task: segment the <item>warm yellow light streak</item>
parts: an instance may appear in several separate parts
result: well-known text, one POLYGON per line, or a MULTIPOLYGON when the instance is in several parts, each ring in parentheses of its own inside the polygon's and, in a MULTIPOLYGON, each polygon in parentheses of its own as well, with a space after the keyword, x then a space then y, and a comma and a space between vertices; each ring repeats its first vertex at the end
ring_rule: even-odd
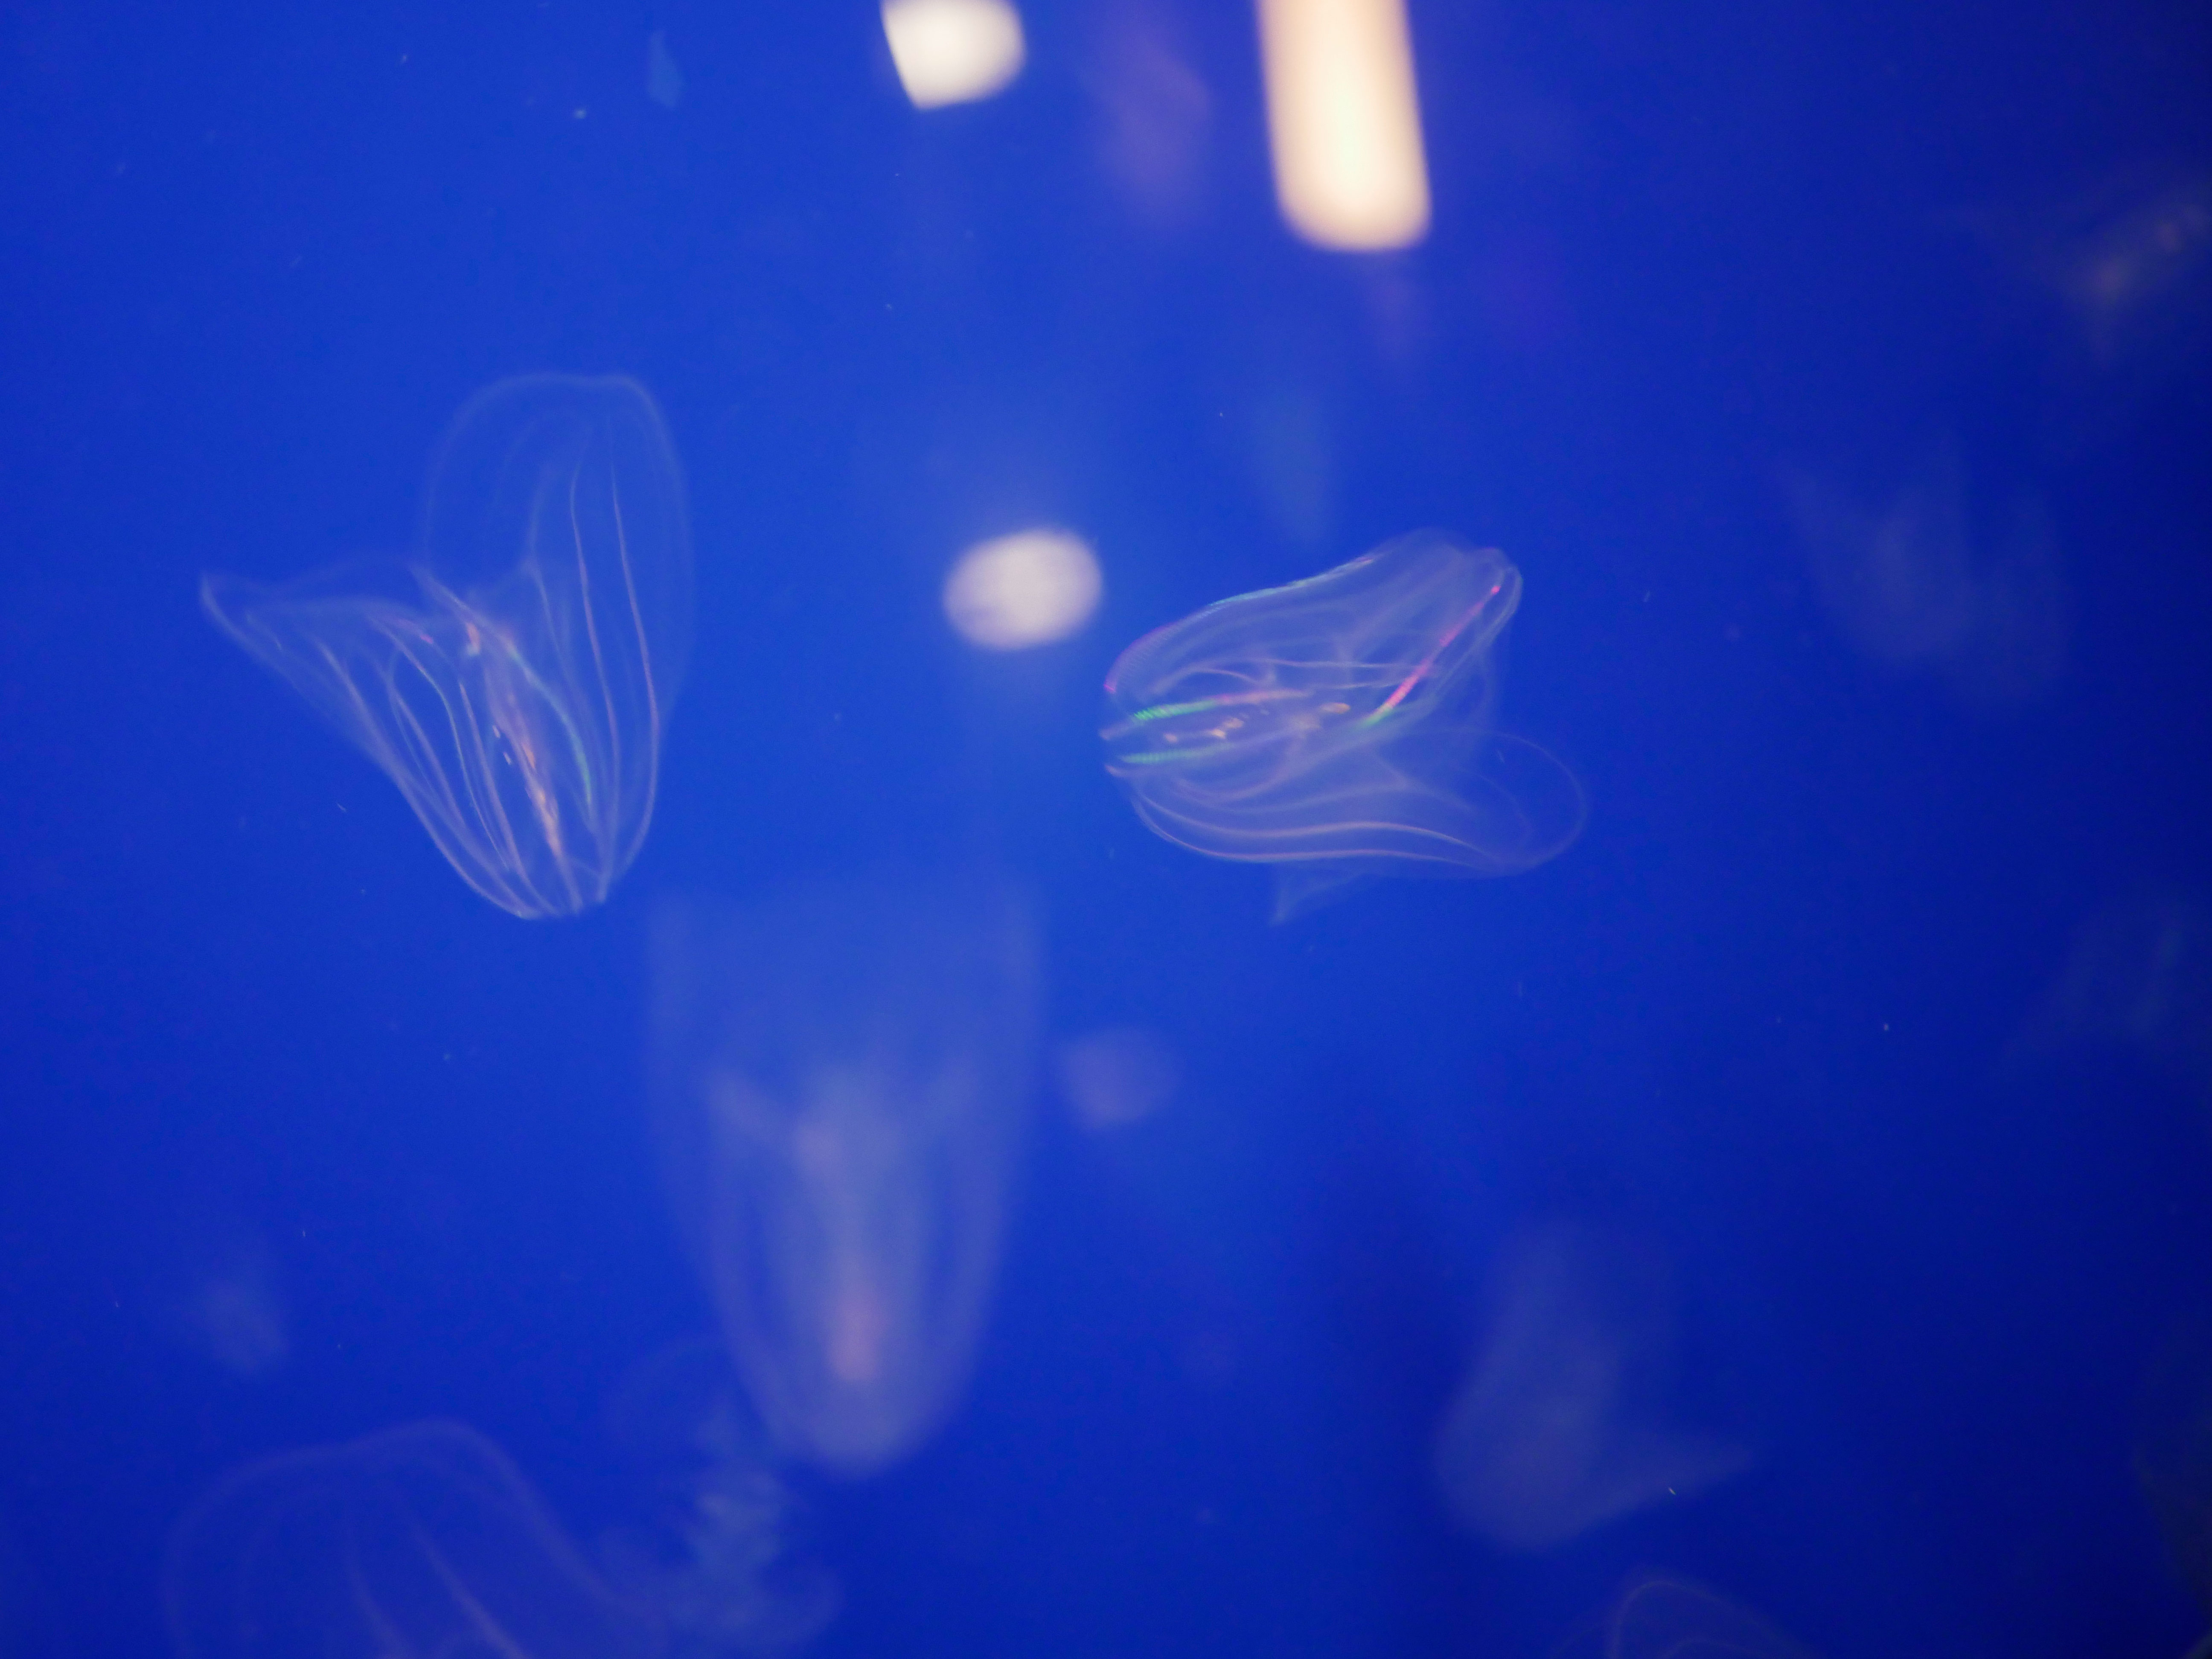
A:
POLYGON ((1430 199, 1404 0, 1257 0, 1278 201, 1286 221, 1298 235, 1324 248, 1382 251, 1419 242, 1429 227, 1430 199))

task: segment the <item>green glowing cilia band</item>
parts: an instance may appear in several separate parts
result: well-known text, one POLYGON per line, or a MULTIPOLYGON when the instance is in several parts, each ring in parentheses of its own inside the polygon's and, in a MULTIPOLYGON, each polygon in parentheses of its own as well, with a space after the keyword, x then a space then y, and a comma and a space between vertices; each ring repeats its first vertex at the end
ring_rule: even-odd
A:
POLYGON ((1265 702, 1300 696, 1305 694, 1291 688, 1277 688, 1272 690, 1227 694, 1182 703, 1160 705, 1133 713, 1128 718, 1132 722, 1139 724, 1188 714, 1208 712, 1216 708, 1265 702))
MULTIPOLYGON (((1357 729, 1372 729, 1397 711, 1419 684, 1430 676, 1442 653, 1504 589, 1498 582, 1442 632, 1419 663, 1399 682, 1380 705, 1354 723, 1357 729)), ((1304 698, 1310 693, 1288 686, 1232 693, 1145 708, 1128 714, 1127 729, 1133 729, 1155 721, 1221 709, 1304 698)), ((1161 764, 1200 758, 1218 751, 1197 748, 1154 750, 1118 757, 1120 763, 1137 765, 1161 764)))

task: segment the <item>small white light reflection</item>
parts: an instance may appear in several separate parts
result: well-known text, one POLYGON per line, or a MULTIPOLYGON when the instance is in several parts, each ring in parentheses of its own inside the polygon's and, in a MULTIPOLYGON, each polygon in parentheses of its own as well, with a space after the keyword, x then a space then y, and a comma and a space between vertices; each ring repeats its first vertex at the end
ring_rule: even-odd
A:
POLYGON ((1404 0, 1257 0, 1278 202, 1296 234, 1322 247, 1350 251, 1396 249, 1420 241, 1430 223, 1430 199, 1404 0))
POLYGON ((1006 0, 883 0, 882 15, 885 35, 902 86, 915 107, 926 109, 988 98, 1016 78, 1024 63, 1024 42, 1019 15, 1006 0))
POLYGON ((1103 580, 1096 558, 1084 540, 1066 531, 1038 528, 1024 531, 976 544, 961 556, 945 583, 944 606, 953 628, 969 642, 990 650, 1013 651, 1049 643, 1072 636, 1090 620, 1103 594, 1103 580))

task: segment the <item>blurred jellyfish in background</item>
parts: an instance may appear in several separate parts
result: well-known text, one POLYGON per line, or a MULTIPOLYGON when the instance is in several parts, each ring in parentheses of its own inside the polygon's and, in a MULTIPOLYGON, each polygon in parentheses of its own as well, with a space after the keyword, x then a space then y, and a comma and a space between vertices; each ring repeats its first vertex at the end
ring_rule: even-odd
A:
POLYGON ((1297 234, 1323 249, 1376 251, 1407 247, 1423 240, 1429 226, 1431 205, 1410 38, 1403 0, 1259 0, 1258 12, 1270 142, 1279 204, 1285 220, 1297 234))
POLYGON ((1182 1062, 1172 1046, 1160 1034, 1142 1027, 1114 1027, 1086 1034, 1060 1044, 1054 1058, 1061 1095, 1081 1127, 1095 1132, 1124 1127, 1151 1117, 1171 1103, 1182 1085, 1182 1062))
POLYGON ((2070 600, 2054 525, 2041 496, 2026 491, 2013 497, 1980 534, 1970 513, 1965 471, 1955 442, 1945 436, 1929 447, 1905 483, 1884 501, 1870 502, 1799 467, 1784 467, 1783 483, 1818 593, 1833 624, 1848 643, 1887 671, 1937 674, 1971 708, 1995 709, 2030 701, 2056 684, 2066 668, 2070 627, 2070 600))
POLYGON ((916 109, 929 109, 989 98, 1012 83, 1024 64, 1025 47, 1020 15, 1007 0, 884 0, 881 13, 885 39, 902 87, 916 109))
POLYGON ((1554 1659, 1816 1659, 1812 1651, 1751 1612, 1699 1586, 1673 1577, 1650 1577, 1632 1583, 1602 1618, 1557 1650, 1554 1659))
POLYGON ((981 884, 922 889, 878 884, 797 888, 750 909, 673 905, 662 912, 655 934, 650 1055, 660 1142, 675 1213, 718 1313, 734 1364, 779 1450, 841 1475, 866 1475, 918 1447, 951 1411, 963 1389, 987 1315, 1036 1045, 1037 957, 1025 908, 1006 890, 981 884))
POLYGON ((2088 181, 2080 181, 2029 208, 1984 208, 1955 215, 1955 222, 1976 234, 2016 274, 2063 305, 2074 325, 2082 356, 2095 370, 2110 374, 2140 368, 2161 379, 2184 368, 2212 336, 2212 171, 2171 161, 2140 161, 2088 181))
POLYGON ((2094 360, 2106 368, 2154 353, 2177 367, 2205 342, 2212 286, 2212 173, 2161 167, 2110 179, 2060 206, 2031 238, 2028 264, 2074 308, 2094 360))
POLYGON ((2032 389, 2041 449, 2056 460, 2127 441, 2151 400, 2197 370, 2212 341, 2212 175, 2200 156, 2145 155, 1943 216, 1979 247, 1996 282, 1984 305, 2042 382, 2032 389))
POLYGON ((1108 676, 1102 730, 1108 766, 1146 825, 1166 840, 1213 857, 1269 865, 1275 873, 1279 921, 1370 875, 1505 876, 1559 854, 1579 833, 1585 810, 1579 784, 1545 751, 1489 729, 1495 682, 1492 650, 1520 602, 1522 575, 1504 555, 1429 531, 1401 538, 1321 576, 1224 600, 1145 636, 1122 653, 1108 676))
POLYGON ((165 1553, 163 1583, 171 1631, 185 1659, 433 1659, 433 1656, 498 1655, 508 1659, 637 1659, 660 1652, 659 1635, 649 1619, 617 1600, 593 1572, 534 1491, 501 1451, 474 1431, 454 1422, 428 1422, 395 1428, 350 1443, 272 1456, 229 1474, 177 1523, 165 1553))
POLYGON ((1181 226, 1198 219, 1206 203, 1213 96, 1194 62, 1194 54, 1174 9, 1146 0, 1103 9, 1095 17, 1096 31, 1078 72, 1094 104, 1097 150, 1102 171, 1138 221, 1160 229, 1181 226))
POLYGON ((228 1219, 196 1226, 177 1242, 161 1267, 160 1312, 162 1323, 178 1340, 228 1373, 241 1378, 258 1377, 283 1365, 291 1352, 288 1316, 275 1256, 265 1237, 242 1223, 228 1219))
POLYGON ((1033 528, 982 542, 963 551, 946 579, 942 601, 948 618, 961 637, 984 649, 1002 652, 1030 648, 1069 638, 1088 624, 1103 595, 1103 580, 1096 556, 1081 538, 1060 530, 1033 528))
POLYGON ((1675 1321, 1666 1271, 1652 1253, 1627 1239, 1566 1221, 1532 1228, 1510 1242, 1498 1267, 1491 1327, 1438 1430, 1435 1454, 1436 1476, 1451 1513, 1468 1529, 1503 1548, 1543 1551, 1648 1506, 1691 1498, 1749 1467, 1748 1449, 1723 1437, 1680 1426, 1674 1421, 1675 1321))
POLYGON ((604 1535, 599 1551, 609 1580, 625 1597, 655 1610, 667 1634, 667 1659, 706 1659, 723 1654, 774 1655, 796 1652, 827 1626, 838 1609, 839 1589, 825 1567, 799 1547, 799 1517, 795 1499, 773 1465, 773 1449, 719 1341, 703 1337, 677 1344, 638 1363, 620 1381, 607 1407, 611 1438, 642 1491, 641 1519, 604 1535))
POLYGON ((431 474, 424 557, 406 566, 349 565, 273 588, 215 574, 202 581, 204 608, 223 631, 296 691, 390 776, 454 868, 485 898, 523 918, 573 915, 604 901, 641 847, 654 807, 660 745, 689 641, 691 567, 682 479, 672 444, 651 397, 630 380, 540 376, 502 381, 477 396, 457 416, 431 474))
POLYGON ((646 85, 647 97, 664 108, 673 110, 682 103, 684 89, 684 79, 681 68, 668 45, 665 30, 655 29, 648 36, 646 85))
POLYGON ((2100 907, 2078 926, 2061 968, 2009 1051, 2012 1064, 2085 1046, 2122 1049, 2133 1054, 2162 1077, 2205 1102, 2212 1103, 2212 905, 2200 891, 2160 885, 2127 893, 2100 907))

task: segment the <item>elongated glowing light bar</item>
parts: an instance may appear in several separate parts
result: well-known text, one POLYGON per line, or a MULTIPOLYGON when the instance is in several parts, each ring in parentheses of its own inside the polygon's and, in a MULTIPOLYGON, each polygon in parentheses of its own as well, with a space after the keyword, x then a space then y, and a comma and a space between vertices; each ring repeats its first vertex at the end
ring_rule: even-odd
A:
POLYGON ((1275 180, 1281 212, 1295 233, 1319 246, 1344 250, 1383 250, 1419 242, 1429 227, 1430 198, 1404 0, 1257 0, 1275 180))

